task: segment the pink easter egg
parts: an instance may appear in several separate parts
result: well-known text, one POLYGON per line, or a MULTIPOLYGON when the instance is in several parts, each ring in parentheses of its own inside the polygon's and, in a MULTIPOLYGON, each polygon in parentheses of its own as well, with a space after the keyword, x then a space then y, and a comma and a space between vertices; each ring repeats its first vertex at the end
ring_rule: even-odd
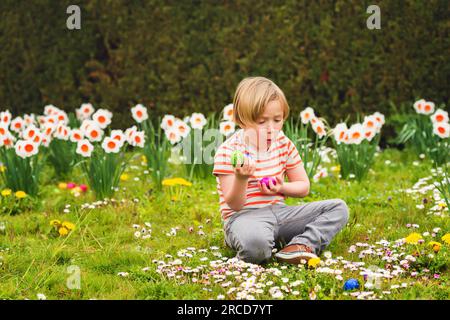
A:
POLYGON ((76 184, 72 182, 68 182, 70 183, 67 183, 67 189, 72 189, 76 187, 76 184))
POLYGON ((277 184, 276 179, 272 177, 263 177, 263 178, 259 180, 261 184, 265 184, 267 188, 271 189, 270 188, 269 181, 272 181, 272 184, 275 185, 277 184))

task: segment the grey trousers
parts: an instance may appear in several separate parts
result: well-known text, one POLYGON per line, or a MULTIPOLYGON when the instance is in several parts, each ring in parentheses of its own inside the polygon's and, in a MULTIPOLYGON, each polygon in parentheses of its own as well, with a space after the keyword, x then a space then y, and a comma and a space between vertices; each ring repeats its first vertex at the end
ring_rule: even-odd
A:
POLYGON ((237 258, 249 262, 257 264, 262 263, 271 258, 273 248, 281 248, 286 245, 293 244, 303 244, 309 246, 317 254, 327 247, 334 237, 347 223, 349 215, 346 203, 338 198, 329 200, 319 201, 296 206, 291 206, 284 204, 275 204, 256 209, 243 209, 235 213, 224 222, 225 241, 228 246, 237 252, 237 258))

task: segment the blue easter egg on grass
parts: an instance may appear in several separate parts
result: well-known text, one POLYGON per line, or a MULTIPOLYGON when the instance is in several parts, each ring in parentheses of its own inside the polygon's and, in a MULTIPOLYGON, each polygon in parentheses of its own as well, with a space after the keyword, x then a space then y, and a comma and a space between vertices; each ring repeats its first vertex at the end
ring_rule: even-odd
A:
POLYGON ((360 288, 359 287, 359 283, 357 279, 352 279, 354 278, 347 280, 344 285, 344 290, 349 291, 347 290, 352 290, 360 288))

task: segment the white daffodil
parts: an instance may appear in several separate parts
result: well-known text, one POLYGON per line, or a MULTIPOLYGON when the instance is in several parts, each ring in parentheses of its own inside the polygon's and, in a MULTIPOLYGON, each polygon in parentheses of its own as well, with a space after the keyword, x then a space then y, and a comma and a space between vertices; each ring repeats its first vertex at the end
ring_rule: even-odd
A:
POLYGON ((228 105, 224 107, 223 112, 223 120, 228 121, 232 121, 233 119, 233 108, 234 108, 233 104, 228 104, 228 105))
POLYGON ((90 141, 86 139, 83 139, 77 142, 77 146, 76 153, 81 155, 84 157, 90 157, 94 148, 90 141))
POLYGON ((306 107, 300 114, 301 120, 303 124, 306 124, 311 121, 311 119, 315 118, 315 116, 313 108, 309 107, 306 107))
POLYGON ((118 141, 110 137, 106 137, 103 141, 101 146, 106 153, 117 153, 120 151, 121 143, 118 141))
POLYGON ((141 104, 137 104, 135 107, 131 108, 132 117, 136 122, 141 123, 146 120, 148 119, 148 112, 146 107, 141 104))
POLYGON ((207 121, 204 115, 200 113, 193 113, 190 118, 190 122, 192 129, 201 129, 206 125, 207 121))
POLYGON ((111 122, 112 120, 112 116, 113 116, 111 112, 105 109, 98 109, 92 116, 92 118, 98 125, 101 129, 105 129, 111 122))
POLYGON ((235 132, 235 123, 231 121, 222 121, 220 124, 220 133, 225 136, 228 136, 234 132, 235 132))

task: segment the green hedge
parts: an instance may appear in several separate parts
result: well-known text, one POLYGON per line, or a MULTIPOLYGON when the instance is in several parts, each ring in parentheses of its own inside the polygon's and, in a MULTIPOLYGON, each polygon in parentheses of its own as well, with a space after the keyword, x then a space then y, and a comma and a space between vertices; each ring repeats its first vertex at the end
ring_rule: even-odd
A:
POLYGON ((450 5, 447 0, 411 1, 402 0, 376 1, 381 8, 381 30, 366 29, 367 8, 373 1, 352 0, 282 1, 270 4, 266 1, 141 1, 95 0, 78 2, 82 11, 82 30, 69 32, 66 27, 66 9, 73 1, 38 0, 34 1, 2 0, 0 4, 2 15, 0 22, 0 110, 9 107, 16 114, 26 112, 40 112, 45 104, 51 103, 66 110, 70 110, 89 100, 97 107, 105 107, 115 111, 113 126, 130 125, 129 107, 139 102, 151 108, 154 115, 169 112, 180 117, 194 111, 220 111, 222 107, 231 102, 236 85, 244 76, 261 75, 271 78, 283 89, 294 112, 310 105, 333 123, 349 114, 366 113, 377 110, 389 114, 389 101, 396 103, 412 101, 419 96, 446 105, 449 101, 449 20, 450 5))

